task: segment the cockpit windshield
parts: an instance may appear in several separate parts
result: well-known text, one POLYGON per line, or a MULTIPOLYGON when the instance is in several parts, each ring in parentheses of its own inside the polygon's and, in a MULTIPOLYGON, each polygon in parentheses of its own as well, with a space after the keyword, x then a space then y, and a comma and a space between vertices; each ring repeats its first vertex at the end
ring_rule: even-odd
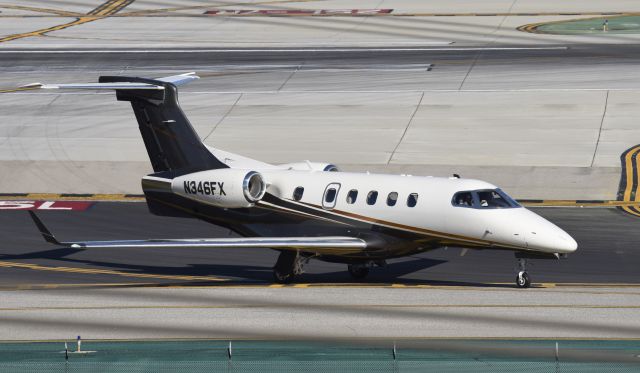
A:
POLYGON ((491 190, 464 191, 456 193, 452 200, 452 204, 457 207, 464 207, 480 209, 491 209, 514 208, 520 207, 519 204, 505 193, 499 189, 495 189, 491 190))

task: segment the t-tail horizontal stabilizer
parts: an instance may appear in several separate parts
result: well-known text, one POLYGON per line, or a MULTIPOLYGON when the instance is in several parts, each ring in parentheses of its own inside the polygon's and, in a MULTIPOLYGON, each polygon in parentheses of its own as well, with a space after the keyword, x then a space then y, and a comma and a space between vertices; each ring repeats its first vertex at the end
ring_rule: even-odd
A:
POLYGON ((193 72, 153 79, 137 77, 117 76, 100 76, 98 83, 46 84, 38 83, 30 84, 28 88, 57 89, 115 90, 118 101, 128 101, 131 105, 148 154, 155 173, 163 173, 164 178, 171 178, 190 173, 206 170, 228 168, 226 164, 215 157, 203 143, 179 105, 178 100, 178 87, 200 78, 193 72))
POLYGON ((165 89, 164 85, 156 84, 151 83, 154 80, 160 82, 173 84, 175 86, 181 86, 199 78, 194 71, 183 74, 159 78, 151 80, 148 82, 109 82, 87 83, 54 84, 33 83, 22 86, 20 88, 60 89, 78 89, 101 90, 163 90, 165 89))

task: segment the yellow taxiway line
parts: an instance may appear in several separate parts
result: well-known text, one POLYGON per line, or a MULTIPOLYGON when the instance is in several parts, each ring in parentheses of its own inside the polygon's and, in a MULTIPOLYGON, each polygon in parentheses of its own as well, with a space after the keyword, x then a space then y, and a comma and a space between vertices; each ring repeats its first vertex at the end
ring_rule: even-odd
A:
POLYGON ((15 34, 0 38, 0 43, 28 37, 43 36, 48 33, 61 30, 82 24, 95 21, 112 15, 123 9, 134 1, 132 0, 109 0, 107 1, 85 15, 80 16, 73 21, 47 28, 23 33, 15 34))
POLYGON ((640 145, 636 145, 623 153, 621 157, 623 170, 620 186, 620 194, 623 201, 628 202, 635 203, 635 205, 621 206, 622 210, 632 215, 640 217, 640 206, 636 203, 640 202, 640 169, 638 168, 640 164, 640 145))
POLYGON ((9 268, 16 268, 43 271, 75 273, 98 275, 114 275, 135 278, 156 279, 173 280, 196 281, 202 281, 215 282, 230 281, 227 279, 209 276, 172 275, 125 272, 121 271, 90 268, 67 267, 53 266, 44 266, 35 264, 7 261, 0 261, 0 267, 9 268))

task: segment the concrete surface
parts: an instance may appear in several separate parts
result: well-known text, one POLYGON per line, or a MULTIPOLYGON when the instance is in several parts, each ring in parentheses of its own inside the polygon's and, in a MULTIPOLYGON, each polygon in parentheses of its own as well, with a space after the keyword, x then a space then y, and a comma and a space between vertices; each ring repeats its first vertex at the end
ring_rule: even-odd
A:
MULTIPOLYGON (((204 78, 182 90, 181 103, 206 144, 273 163, 306 160, 334 162, 349 170, 444 175, 456 172, 497 183, 519 198, 594 199, 615 199, 619 177, 619 154, 640 141, 640 131, 634 123, 639 114, 638 70, 627 56, 640 53, 637 47, 576 46, 567 50, 367 52, 326 52, 321 55, 308 51, 273 53, 256 50, 252 53, 167 53, 162 55, 30 54, 5 54, 6 74, 1 78, 5 87, 13 87, 35 81, 53 82, 94 81, 97 75, 112 74, 158 76, 196 69, 204 78)), ((146 153, 128 104, 116 102, 112 94, 93 94, 89 92, 19 92, 0 95, 0 110, 7 119, 1 129, 0 170, 15 177, 0 179, 0 189, 4 192, 140 193, 139 178, 149 171, 146 153)))
POLYGON ((3 304, 0 310, 0 340, 71 339, 77 335, 91 339, 194 338, 295 339, 362 338, 504 337, 519 338, 637 338, 640 328, 640 321, 637 317, 639 295, 636 289, 604 288, 547 289, 517 290, 431 288, 427 289, 400 289, 292 288, 267 289, 263 288, 91 289, 24 291, 1 292, 3 304))
MULTIPOLYGON (((592 36, 536 35, 520 32, 515 28, 524 24, 587 17, 574 14, 585 12, 630 12, 639 11, 634 1, 621 1, 614 4, 601 0, 558 3, 550 1, 539 2, 534 0, 477 2, 471 0, 448 2, 392 1, 356 1, 350 0, 293 2, 289 1, 247 2, 240 4, 213 4, 203 1, 183 1, 169 4, 139 0, 111 17, 52 32, 45 38, 23 38, 0 44, 0 48, 57 48, 114 47, 114 41, 120 47, 154 48, 163 47, 201 47, 205 46, 248 47, 317 45, 362 45, 368 43, 390 45, 398 45, 452 42, 459 45, 599 43, 627 43, 639 41, 640 35, 592 36), (408 14, 412 17, 393 16, 369 17, 205 17, 203 12, 209 9, 354 9, 391 8, 396 15, 408 14), (494 16, 473 17, 473 13, 499 14, 494 16), (462 16, 424 16, 432 14, 462 14, 462 16), (573 16, 559 15, 572 12, 573 16), (510 15, 521 13, 529 15, 510 15)), ((23 25, 25 20, 18 15, 40 15, 40 19, 65 24, 75 18, 56 16, 43 11, 7 9, 4 35, 25 32, 18 25, 23 25)), ((49 8, 85 13, 101 3, 88 4, 82 1, 27 1, 19 5, 39 8, 49 8)), ((34 30, 42 28, 34 23, 34 30)))
MULTIPOLYGON (((355 2, 351 0, 218 4, 216 9, 312 9, 393 8, 392 16, 352 17, 208 17, 201 14, 214 6, 206 1, 159 2, 138 0, 109 17, 92 18, 88 23, 0 43, 1 65, 0 91, 36 81, 53 82, 94 81, 101 74, 156 76, 196 70, 204 79, 182 90, 182 104, 206 143, 274 163, 309 160, 334 162, 349 170, 444 175, 456 172, 498 183, 518 198, 572 199, 614 199, 617 193, 620 153, 640 142, 640 132, 635 124, 640 87, 638 35, 568 36, 527 34, 514 29, 525 23, 594 16, 592 13, 637 11, 635 1, 608 2, 597 0, 558 3, 551 1, 425 2, 405 0, 355 2), (91 52, 37 53, 41 50, 95 50, 91 52), (125 48, 127 53, 96 53, 125 48), (200 49, 169 52, 167 48, 200 49), (263 49, 295 47, 293 51, 263 49), (317 51, 317 47, 342 49, 317 51), (235 52, 223 48, 246 48, 235 52)), ((17 92, 0 94, 0 156, 1 192, 140 193, 139 178, 150 169, 128 104, 115 102, 112 95, 17 92)), ((30 1, 0 5, 0 35, 15 35, 73 21, 102 3, 78 1, 30 1)))

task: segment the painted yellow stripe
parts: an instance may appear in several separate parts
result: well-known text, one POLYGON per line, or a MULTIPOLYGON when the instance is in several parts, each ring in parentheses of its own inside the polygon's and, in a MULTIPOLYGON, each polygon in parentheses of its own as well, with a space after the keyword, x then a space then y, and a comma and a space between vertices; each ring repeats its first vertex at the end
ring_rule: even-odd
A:
POLYGON ((82 24, 96 20, 96 18, 90 17, 82 17, 73 21, 63 24, 47 28, 25 33, 17 34, 10 35, 0 39, 0 43, 14 40, 24 38, 38 36, 42 36, 47 33, 62 30, 74 26, 82 24))
POLYGON ((108 6, 113 3, 114 0, 109 0, 104 3, 101 4, 97 7, 87 13, 87 15, 95 15, 102 11, 108 6))
POLYGON ((18 87, 20 88, 1 89, 0 88, 0 93, 9 93, 14 92, 27 91, 39 89, 38 87, 18 87))
POLYGON ((625 155, 623 161, 624 171, 623 169, 624 185, 621 185, 622 191, 622 203, 629 203, 620 206, 621 210, 633 216, 640 217, 640 169, 635 170, 636 174, 635 180, 633 176, 634 172, 634 168, 633 165, 635 160, 636 168, 640 165, 640 144, 628 150, 625 155), (636 186, 636 188, 633 187, 635 181, 636 186))
POLYGON ((0 261, 0 267, 11 268, 16 268, 43 271, 75 273, 98 275, 114 275, 126 277, 137 278, 163 279, 174 280, 197 281, 210 281, 217 282, 228 281, 228 279, 208 276, 168 275, 126 272, 120 271, 89 268, 68 267, 48 266, 17 262, 5 261, 0 261))
POLYGON ((9 4, 0 5, 0 8, 19 10, 48 14, 52 14, 65 17, 79 17, 84 15, 80 13, 54 9, 48 8, 35 7, 15 5, 9 4))
POLYGON ((43 29, 24 33, 10 35, 2 38, 0 38, 0 43, 28 37, 42 36, 48 33, 65 29, 71 27, 98 20, 108 16, 121 10, 132 2, 129 0, 111 0, 103 4, 105 8, 99 7, 97 12, 84 16, 80 17, 73 21, 43 29))
POLYGON ((632 160, 634 155, 638 148, 636 147, 628 152, 625 157, 625 168, 624 172, 626 173, 626 183, 624 192, 623 196, 623 200, 630 201, 631 199, 632 184, 633 176, 632 160))

